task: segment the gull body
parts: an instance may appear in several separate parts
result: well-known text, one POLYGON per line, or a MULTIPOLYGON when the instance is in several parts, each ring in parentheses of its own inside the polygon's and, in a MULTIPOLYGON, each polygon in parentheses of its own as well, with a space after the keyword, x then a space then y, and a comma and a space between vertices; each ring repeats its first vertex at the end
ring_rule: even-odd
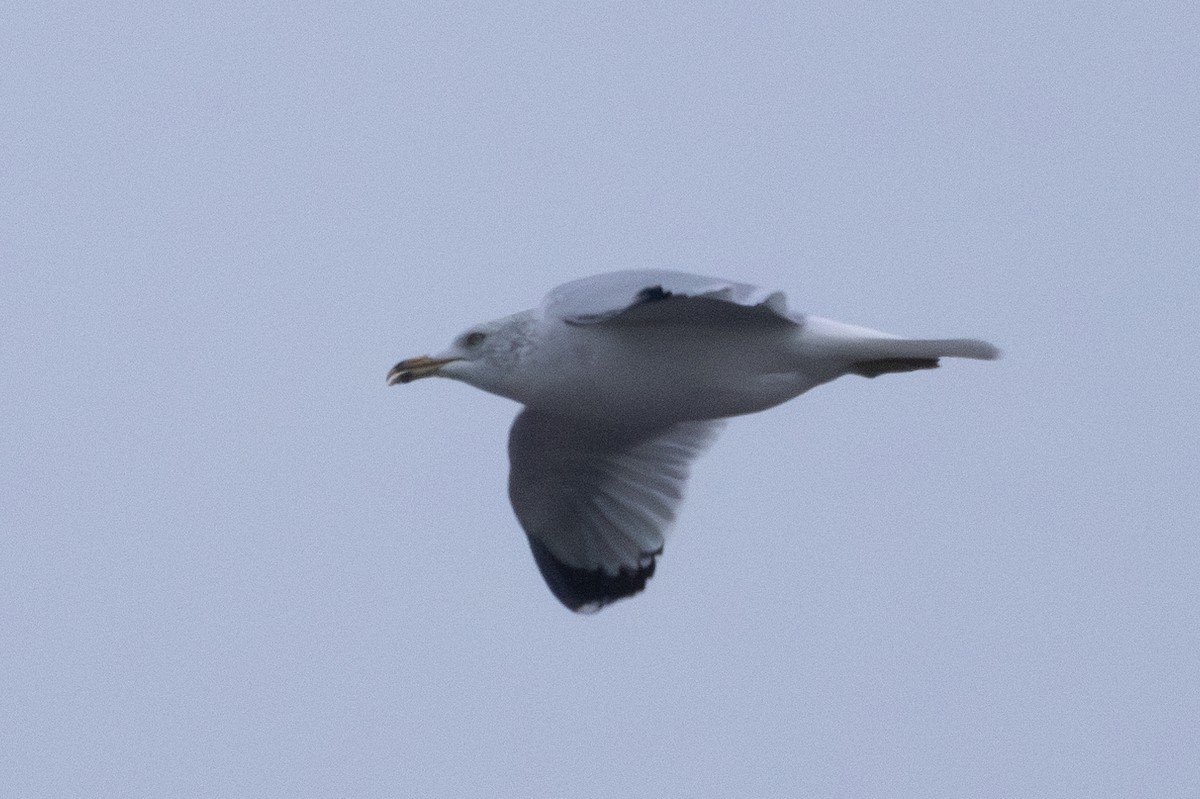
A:
POLYGON ((510 435, 510 497, 547 584, 559 599, 572 610, 591 611, 644 589, 682 496, 691 460, 707 447, 725 418, 765 410, 847 373, 867 376, 934 368, 941 357, 995 359, 999 352, 989 343, 971 339, 911 339, 787 310, 784 294, 730 281, 662 270, 635 270, 602 275, 565 284, 550 292, 540 307, 469 328, 441 353, 402 360, 389 372, 388 383, 405 383, 428 376, 451 377, 524 405, 510 435))

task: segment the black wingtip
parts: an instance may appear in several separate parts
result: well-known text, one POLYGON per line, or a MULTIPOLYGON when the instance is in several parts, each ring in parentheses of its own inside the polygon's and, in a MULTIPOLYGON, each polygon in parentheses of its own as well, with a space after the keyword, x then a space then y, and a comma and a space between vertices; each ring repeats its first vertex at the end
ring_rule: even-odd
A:
POLYGON ((675 294, 666 290, 660 285, 656 285, 643 288, 638 293, 636 299, 635 304, 641 304, 662 301, 671 298, 675 294))
POLYGON ((865 360, 850 364, 849 372, 869 378, 873 378, 884 374, 908 372, 918 370, 938 368, 939 364, 938 358, 885 358, 881 359, 865 360))
POLYGON ((654 574, 658 552, 649 554, 637 569, 622 567, 617 575, 611 575, 601 569, 591 570, 570 566, 559 561, 546 546, 530 537, 529 541, 535 561, 551 591, 560 602, 572 611, 580 613, 592 613, 615 601, 632 596, 644 590, 646 583, 654 574))

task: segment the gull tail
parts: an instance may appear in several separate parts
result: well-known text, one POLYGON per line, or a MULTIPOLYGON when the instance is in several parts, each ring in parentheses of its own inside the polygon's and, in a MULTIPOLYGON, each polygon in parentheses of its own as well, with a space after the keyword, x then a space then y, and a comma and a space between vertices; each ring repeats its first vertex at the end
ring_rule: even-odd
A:
POLYGON ((1000 357, 1000 351, 988 342, 974 339, 936 339, 928 340, 906 339, 880 339, 856 342, 854 349, 859 350, 847 370, 851 373, 873 378, 883 374, 936 368, 940 357, 957 357, 984 360, 994 360, 1000 357))
POLYGON ((905 339, 875 330, 851 325, 809 315, 804 319, 801 337, 803 350, 808 357, 816 357, 836 364, 839 371, 870 377, 876 377, 883 374, 936 368, 940 357, 957 357, 992 361, 1000 357, 1000 351, 988 342, 975 339, 905 339))

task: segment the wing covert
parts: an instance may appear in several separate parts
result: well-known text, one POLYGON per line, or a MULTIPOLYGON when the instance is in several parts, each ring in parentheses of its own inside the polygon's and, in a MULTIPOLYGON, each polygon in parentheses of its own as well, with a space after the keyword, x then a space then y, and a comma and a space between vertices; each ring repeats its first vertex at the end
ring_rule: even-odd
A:
POLYGON ((582 279, 564 284, 551 291, 543 301, 543 313, 572 325, 588 325, 608 322, 635 323, 641 322, 658 323, 677 321, 725 323, 734 317, 795 324, 797 320, 788 313, 785 294, 747 284, 668 270, 625 270, 582 279))

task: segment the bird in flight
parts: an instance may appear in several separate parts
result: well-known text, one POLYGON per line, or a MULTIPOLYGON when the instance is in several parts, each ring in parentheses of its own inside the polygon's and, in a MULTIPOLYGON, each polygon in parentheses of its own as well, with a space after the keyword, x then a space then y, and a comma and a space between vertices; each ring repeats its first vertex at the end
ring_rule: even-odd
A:
POLYGON ((680 504, 692 461, 710 445, 726 418, 768 409, 843 375, 868 376, 936 368, 942 356, 994 360, 1000 352, 988 342, 972 339, 910 339, 789 310, 783 293, 731 281, 666 270, 628 270, 575 280, 551 290, 539 307, 468 328, 443 352, 400 360, 386 375, 389 385, 435 376, 455 379, 523 404, 509 435, 509 497, 549 590, 571 611, 590 612, 643 590, 663 550, 664 538, 680 504))

